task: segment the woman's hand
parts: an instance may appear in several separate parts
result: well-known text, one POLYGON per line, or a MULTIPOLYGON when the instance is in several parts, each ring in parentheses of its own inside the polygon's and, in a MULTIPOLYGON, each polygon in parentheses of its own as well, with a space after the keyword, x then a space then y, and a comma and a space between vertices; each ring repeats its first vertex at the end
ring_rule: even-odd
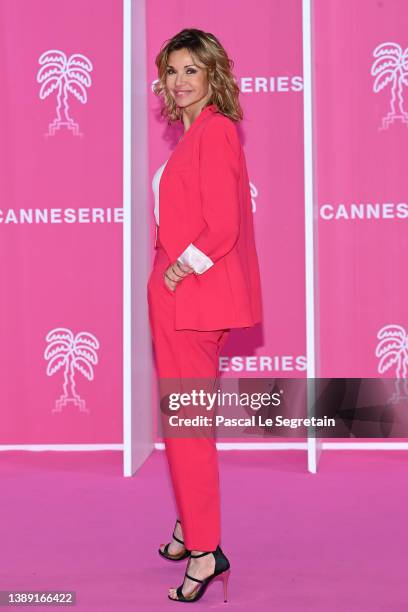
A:
POLYGON ((182 264, 178 260, 170 265, 167 269, 164 274, 164 281, 169 289, 174 292, 178 283, 194 271, 192 267, 182 264))

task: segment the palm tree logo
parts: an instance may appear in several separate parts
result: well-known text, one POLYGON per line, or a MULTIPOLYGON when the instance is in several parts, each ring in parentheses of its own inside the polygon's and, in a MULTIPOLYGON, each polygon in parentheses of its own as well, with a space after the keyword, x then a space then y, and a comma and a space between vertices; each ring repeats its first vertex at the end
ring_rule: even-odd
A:
POLYGON ((382 374, 389 370, 394 365, 397 380, 395 382, 395 393, 391 399, 391 403, 395 403, 403 399, 408 400, 408 382, 407 378, 408 364, 408 334, 402 326, 394 324, 382 326, 377 335, 378 343, 375 352, 376 357, 380 359, 378 367, 378 372, 382 374))
POLYGON ((373 91, 377 93, 390 83, 392 83, 391 93, 390 110, 386 116, 382 118, 382 127, 379 129, 387 129, 395 120, 399 120, 408 125, 408 112, 404 110, 403 103, 403 89, 404 85, 408 85, 408 47, 404 51, 399 44, 392 42, 387 42, 379 45, 374 49, 373 54, 375 60, 371 68, 371 75, 375 77, 373 91))
POLYGON ((48 344, 44 353, 44 358, 48 362, 46 372, 47 376, 53 376, 59 369, 64 368, 63 394, 56 401, 54 411, 61 412, 63 406, 67 406, 70 402, 79 407, 79 411, 88 412, 85 401, 76 393, 74 377, 75 375, 75 370, 79 371, 84 377, 91 381, 94 377, 94 371, 93 366, 98 363, 97 351, 100 345, 96 337, 92 334, 88 332, 80 332, 75 335, 68 328, 56 328, 47 333, 46 340, 48 344))
POLYGON ((251 195, 252 211, 254 214, 256 211, 256 199, 255 199, 258 195, 258 190, 255 185, 251 182, 250 183, 250 191, 251 195))
POLYGON ((64 128, 71 130, 74 136, 83 136, 79 131, 79 126, 69 114, 69 106, 68 97, 71 93, 77 100, 83 104, 87 102, 88 97, 86 88, 90 87, 92 83, 90 72, 94 69, 91 61, 85 56, 81 54, 74 54, 67 58, 66 54, 59 50, 48 50, 41 55, 39 59, 40 68, 37 74, 37 82, 41 84, 39 95, 40 99, 44 101, 52 92, 57 91, 57 99, 56 116, 53 122, 49 124, 46 136, 53 136, 57 130, 64 128))

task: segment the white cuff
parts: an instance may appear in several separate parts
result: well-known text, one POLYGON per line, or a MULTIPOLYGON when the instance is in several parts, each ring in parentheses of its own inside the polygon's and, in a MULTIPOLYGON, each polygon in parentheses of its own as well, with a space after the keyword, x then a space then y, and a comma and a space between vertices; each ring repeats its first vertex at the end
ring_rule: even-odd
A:
POLYGON ((191 243, 185 250, 178 258, 180 262, 191 267, 197 274, 201 274, 209 269, 214 263, 211 259, 200 250, 191 243))

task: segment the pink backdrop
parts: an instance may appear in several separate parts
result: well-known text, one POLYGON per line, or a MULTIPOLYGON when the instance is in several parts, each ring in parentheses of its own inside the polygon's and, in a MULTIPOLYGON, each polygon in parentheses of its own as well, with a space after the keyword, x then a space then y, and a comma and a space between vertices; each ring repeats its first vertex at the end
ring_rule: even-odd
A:
POLYGON ((320 313, 319 372, 321 376, 335 377, 352 376, 357 377, 400 376, 408 372, 408 289, 405 270, 408 253, 407 141, 408 137, 408 8, 405 0, 378 2, 371 0, 315 0, 315 40, 316 92, 315 105, 317 133, 318 202, 320 313))
MULTIPOLYGON (((0 148, 0 369, 1 410, 0 443, 122 443, 122 2, 115 0, 24 0, 1 0, 0 17, 2 142, 0 148)), ((319 369, 321 376, 400 376, 407 367, 407 292, 403 268, 408 254, 405 144, 408 132, 406 94, 408 81, 406 60, 408 12, 404 1, 314 0, 318 202, 319 369), (391 67, 375 64, 374 50, 384 50, 391 67), (390 347, 378 334, 390 334, 390 347)), ((264 299, 264 323, 253 331, 233 331, 220 364, 225 376, 305 377, 305 323, 301 0, 258 0, 255 10, 248 10, 248 0, 212 0, 201 4, 178 0, 148 0, 147 9, 150 175, 166 160, 176 139, 157 118, 158 102, 149 88, 156 77, 154 59, 163 41, 184 27, 197 27, 217 34, 235 61, 235 72, 241 89, 245 118, 241 128, 253 193, 253 208, 264 299)))
MULTIPOLYGON (((304 376, 306 368, 305 347, 303 152, 301 0, 258 0, 255 10, 248 10, 248 0, 212 0, 202 3, 174 0, 164 3, 159 0, 150 0, 147 5, 148 61, 149 83, 157 78, 154 59, 164 41, 185 27, 194 27, 211 32, 218 37, 235 63, 234 71, 242 93, 241 100, 245 117, 240 130, 246 153, 248 169, 252 185, 254 217, 263 293, 264 323, 253 330, 232 331, 219 365, 225 376, 269 376, 291 377, 304 376)), ((151 92, 149 101, 150 125, 151 176, 168 157, 176 141, 173 131, 158 119, 159 102, 151 92)))
POLYGON ((0 372, 1 410, 0 443, 91 443, 122 442, 122 122, 122 7, 118 0, 23 0, 2 0, 0 5, 1 97, 2 135, 0 149, 0 372), (39 59, 48 49, 53 52, 44 57, 46 67, 39 75, 39 59), (57 332, 46 342, 47 333, 65 327, 64 338, 57 332), (24 212, 33 215, 33 222, 21 222, 24 212), (35 221, 37 214, 48 215, 48 222, 35 221), (61 396, 68 398, 60 404, 61 411, 54 411, 61 396), (61 120, 52 126, 59 113, 61 120), (76 404, 71 398, 77 393, 76 404))

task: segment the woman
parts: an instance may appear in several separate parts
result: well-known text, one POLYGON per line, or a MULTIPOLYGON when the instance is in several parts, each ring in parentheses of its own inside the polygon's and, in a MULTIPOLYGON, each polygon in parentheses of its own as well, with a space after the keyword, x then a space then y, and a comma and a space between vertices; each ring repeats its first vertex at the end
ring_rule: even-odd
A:
MULTIPOLYGON (((183 381, 187 379, 214 380, 218 375, 219 354, 231 328, 251 327, 261 320, 261 301, 258 264, 254 240, 249 182, 244 155, 235 124, 243 115, 238 101, 239 91, 231 72, 232 62, 214 35, 194 29, 186 29, 166 42, 156 59, 159 79, 154 91, 163 98, 163 115, 173 122, 181 120, 184 126, 184 134, 167 162, 158 170, 154 178, 156 230, 155 261, 148 285, 149 316, 159 380, 183 381)), ((171 542, 160 547, 159 554, 173 561, 189 558, 184 581, 180 587, 169 590, 169 598, 178 601, 198 601, 214 577, 223 575, 225 600, 230 563, 220 548, 220 511, 218 469, 215 443, 212 437, 178 438, 173 436, 164 438, 167 457, 179 515, 171 542)))

